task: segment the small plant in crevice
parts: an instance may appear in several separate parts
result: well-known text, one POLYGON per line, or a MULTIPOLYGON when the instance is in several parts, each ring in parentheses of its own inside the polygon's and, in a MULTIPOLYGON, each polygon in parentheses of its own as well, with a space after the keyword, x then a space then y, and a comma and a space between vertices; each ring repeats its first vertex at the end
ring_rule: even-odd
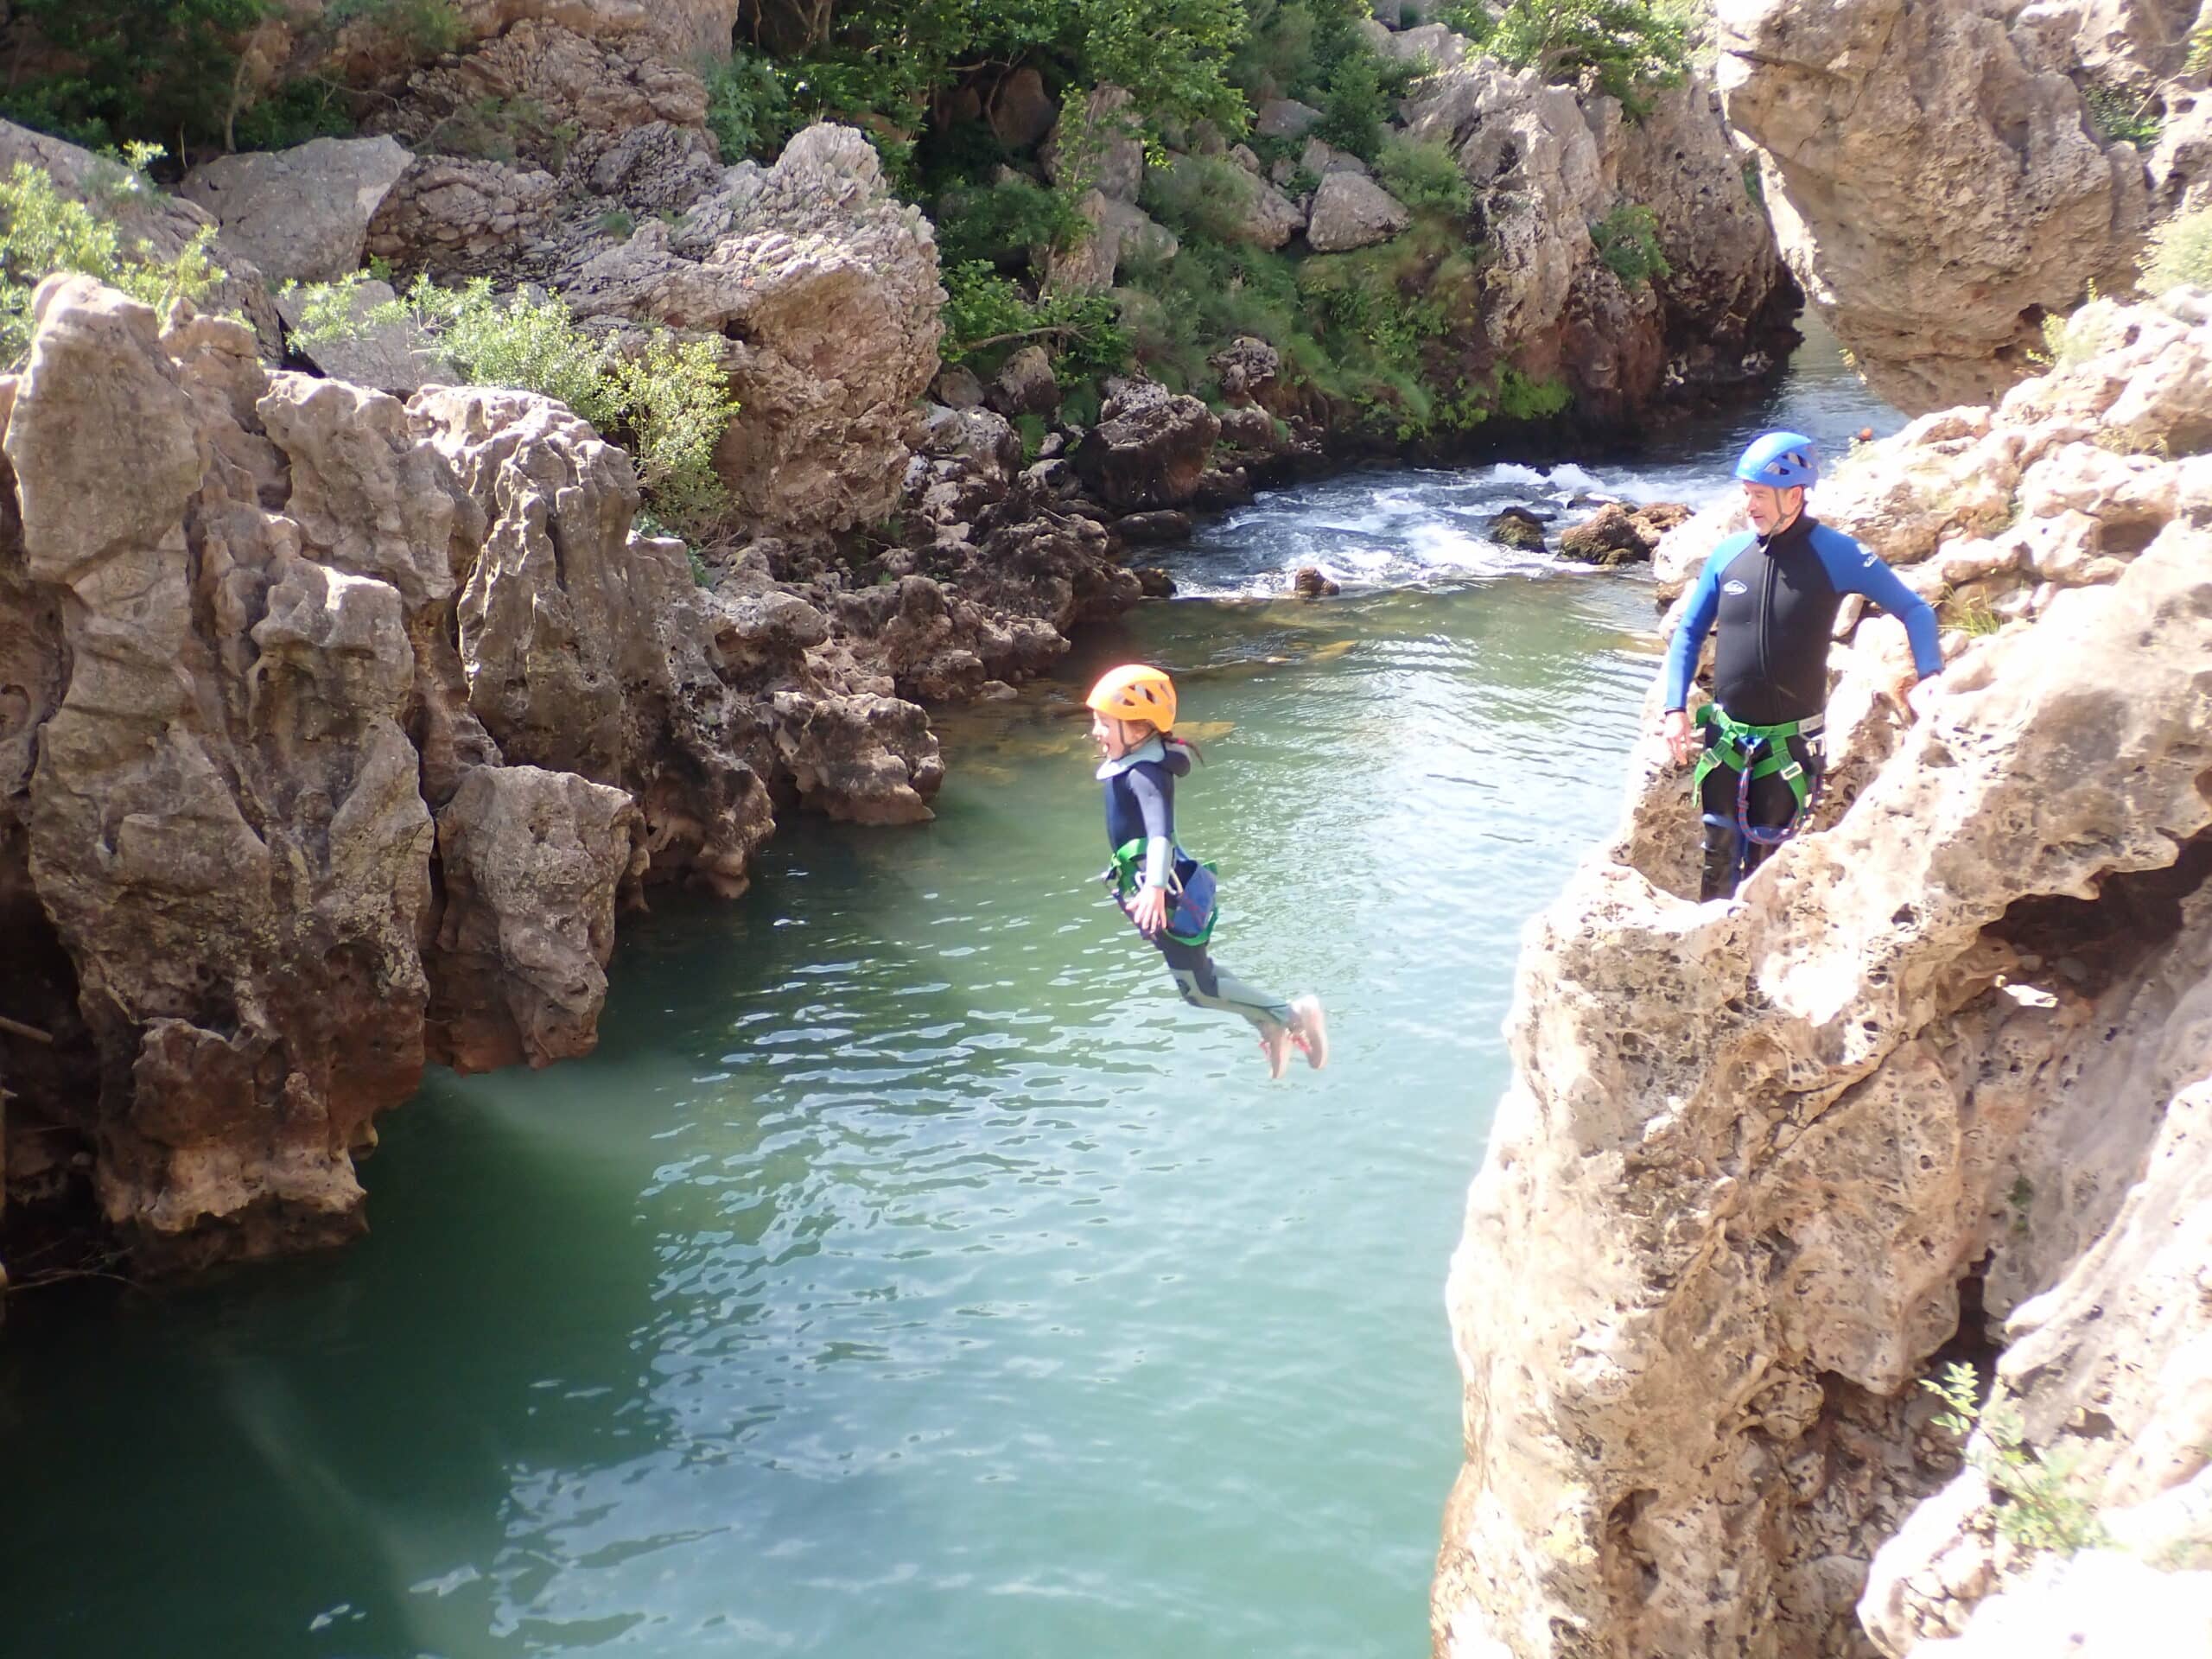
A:
POLYGON ((1657 218, 1651 209, 1640 204, 1623 203, 1589 229, 1601 261, 1630 288, 1648 287, 1654 279, 1672 275, 1660 242, 1657 218))
POLYGON ((2146 152, 2156 146, 2163 128, 2163 115, 2155 111, 2156 97, 2142 95, 2126 87, 2106 83, 2093 83, 2082 90, 2090 127, 2103 143, 2125 141, 2146 152))
POLYGON ((2155 296, 2182 283, 2212 288, 2212 207, 2202 207, 2171 219, 2152 233, 2141 268, 2143 289, 2155 296))
POLYGON ((1997 1501, 1996 1517, 2000 1535, 2024 1552, 2069 1555, 2110 1543, 2110 1537, 2092 1500, 2075 1475, 2076 1456, 2063 1451, 2039 1452, 2028 1444, 2018 1405, 2005 1397, 2001 1381, 1993 1382, 1987 1400, 1980 1398, 1980 1378, 1973 1365, 1954 1363, 1936 1378, 1923 1379, 1922 1387, 1942 1400, 1947 1409, 1934 1420, 1936 1427, 1955 1436, 1965 1447, 1967 1460, 1986 1480, 1997 1501))

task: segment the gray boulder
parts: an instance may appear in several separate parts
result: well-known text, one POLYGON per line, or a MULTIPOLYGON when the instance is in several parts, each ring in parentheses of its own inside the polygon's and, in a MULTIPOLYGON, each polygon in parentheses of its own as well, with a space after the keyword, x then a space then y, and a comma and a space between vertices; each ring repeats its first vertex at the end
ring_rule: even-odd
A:
POLYGON ((396 139, 380 137, 363 139, 319 138, 287 151, 222 156, 194 170, 182 184, 181 194, 214 217, 226 241, 246 254, 272 282, 334 282, 362 264, 370 221, 414 158, 396 139))
POLYGON ((1388 241, 1408 228, 1412 219, 1406 208, 1373 181, 1356 173, 1337 172, 1325 177, 1314 196, 1307 232, 1308 244, 1318 252, 1350 251, 1388 241))
POLYGON ((1261 105, 1254 129, 1260 136, 1273 138, 1301 137, 1322 120, 1322 112, 1311 106, 1293 99, 1274 99, 1261 105))
POLYGON ((1010 419, 1023 415, 1048 416, 1058 408, 1061 393, 1047 353, 1040 346, 1029 345, 1016 352, 1002 366, 985 397, 989 407, 1010 419))

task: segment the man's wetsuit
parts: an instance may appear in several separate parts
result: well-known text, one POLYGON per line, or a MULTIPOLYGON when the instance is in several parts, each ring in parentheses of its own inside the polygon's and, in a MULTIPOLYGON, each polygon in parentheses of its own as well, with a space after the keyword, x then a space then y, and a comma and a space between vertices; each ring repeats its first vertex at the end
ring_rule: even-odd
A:
MULTIPOLYGON (((1109 847, 1116 850, 1135 840, 1146 844, 1141 886, 1166 887, 1179 858, 1187 861, 1174 844, 1173 781, 1191 770, 1190 751, 1180 744, 1166 745, 1156 735, 1118 760, 1102 764, 1097 774, 1103 782, 1109 847)), ((1183 997, 1195 1006, 1236 1013, 1262 1030, 1291 1025, 1294 1012, 1286 1001, 1254 991, 1213 963, 1205 949, 1172 939, 1164 931, 1151 940, 1161 952, 1183 997)))
MULTIPOLYGON (((1763 727, 1810 720, 1823 714, 1827 697, 1828 650, 1838 610, 1846 594, 1857 594, 1905 623, 1918 673, 1924 678, 1941 671, 1942 664, 1935 613, 1881 560, 1850 537, 1802 514, 1765 541, 1746 531, 1725 542, 1707 561, 1669 649, 1666 664, 1666 709, 1685 709, 1689 684, 1707 634, 1717 626, 1713 699, 1732 721, 1763 727)), ((1738 771, 1719 765, 1704 778, 1700 798, 1706 826, 1702 899, 1725 895, 1772 849, 1756 842, 1740 847, 1737 821, 1738 771)), ((1787 825, 1796 812, 1796 798, 1783 777, 1770 774, 1752 783, 1745 820, 1761 829, 1787 825)), ((1820 765, 1815 735, 1788 739, 1790 755, 1811 775, 1820 765)), ((1720 740, 1716 727, 1706 727, 1707 747, 1720 740)))

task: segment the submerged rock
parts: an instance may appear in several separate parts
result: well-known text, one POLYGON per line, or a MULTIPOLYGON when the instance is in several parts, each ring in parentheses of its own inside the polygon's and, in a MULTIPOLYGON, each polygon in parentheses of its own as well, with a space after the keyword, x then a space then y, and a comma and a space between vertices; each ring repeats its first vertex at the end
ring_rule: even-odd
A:
POLYGON ((1506 507, 1492 517, 1484 531, 1489 538, 1503 546, 1525 550, 1543 551, 1548 548, 1544 524, 1537 515, 1522 507, 1506 507))

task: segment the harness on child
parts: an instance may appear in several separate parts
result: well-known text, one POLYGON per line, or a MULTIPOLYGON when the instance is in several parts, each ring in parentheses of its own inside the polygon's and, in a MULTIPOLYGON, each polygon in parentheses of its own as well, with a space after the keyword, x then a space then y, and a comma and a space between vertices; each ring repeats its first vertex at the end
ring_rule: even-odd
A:
POLYGON ((1753 845, 1773 847, 1786 842, 1800 832, 1819 799, 1820 775, 1816 768, 1809 776, 1788 747, 1790 738, 1815 739, 1824 731, 1825 715, 1769 725, 1755 725, 1733 720, 1714 702, 1699 707, 1694 719, 1698 727, 1713 728, 1718 735, 1698 759, 1692 782, 1693 792, 1700 791, 1707 775, 1717 767, 1726 766, 1737 772, 1736 816, 1739 859, 1753 845), (1779 775, 1789 789, 1795 804, 1788 823, 1776 827, 1755 826, 1749 822, 1750 792, 1754 780, 1779 775))
MULTIPOLYGON (((1218 918, 1217 868, 1213 863, 1200 863, 1178 847, 1173 849, 1167 889, 1172 903, 1165 931, 1167 938, 1189 947, 1203 948, 1209 943, 1218 918)), ((1125 911, 1140 882, 1147 842, 1140 837, 1127 842, 1115 850, 1112 862, 1101 875, 1125 911)))

